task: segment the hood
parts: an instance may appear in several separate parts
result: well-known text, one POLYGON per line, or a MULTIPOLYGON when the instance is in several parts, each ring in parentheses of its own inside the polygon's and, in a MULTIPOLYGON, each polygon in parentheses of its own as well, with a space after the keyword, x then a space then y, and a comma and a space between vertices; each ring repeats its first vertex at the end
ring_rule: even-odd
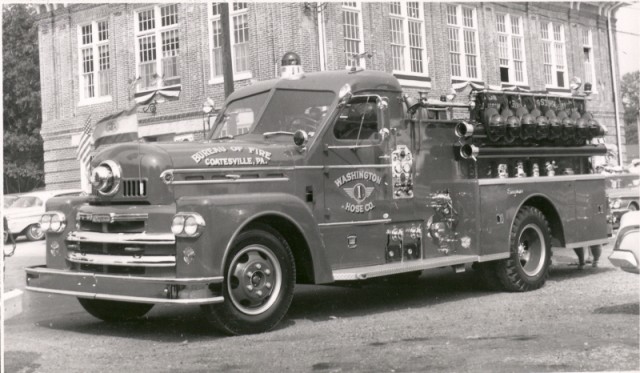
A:
MULTIPOLYGON (((259 141, 219 140, 207 142, 185 142, 157 143, 152 145, 171 157, 172 168, 177 169, 200 168, 218 168, 222 169, 231 168, 291 165, 301 156, 292 140, 288 143, 268 143, 259 141)), ((263 135, 250 137, 261 138, 263 135)))

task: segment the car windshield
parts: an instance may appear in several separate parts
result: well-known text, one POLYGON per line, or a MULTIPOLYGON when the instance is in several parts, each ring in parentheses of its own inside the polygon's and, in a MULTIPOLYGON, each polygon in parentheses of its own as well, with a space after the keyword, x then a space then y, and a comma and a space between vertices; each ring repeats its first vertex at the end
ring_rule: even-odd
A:
POLYGON ((17 196, 4 196, 3 199, 3 207, 6 208, 10 207, 18 198, 17 196))
POLYGON ((244 98, 230 103, 217 123, 210 137, 214 139, 218 138, 233 137, 246 134, 261 134, 267 137, 279 134, 293 133, 298 130, 304 130, 308 132, 316 132, 321 122, 327 115, 335 97, 335 93, 328 91, 313 91, 285 90, 281 89, 275 91, 258 123, 255 122, 268 92, 262 93, 244 98))
POLYGON ((11 206, 11 208, 26 208, 31 207, 42 206, 43 203, 41 199, 37 197, 33 196, 25 196, 18 198, 11 206))
POLYGON ((208 137, 212 139, 229 137, 231 138, 248 133, 253 126, 256 118, 264 104, 268 95, 268 91, 249 96, 230 102, 216 120, 212 131, 208 137))
POLYGON ((607 187, 612 189, 637 188, 640 184, 640 176, 636 174, 614 174, 606 176, 608 182, 607 187))

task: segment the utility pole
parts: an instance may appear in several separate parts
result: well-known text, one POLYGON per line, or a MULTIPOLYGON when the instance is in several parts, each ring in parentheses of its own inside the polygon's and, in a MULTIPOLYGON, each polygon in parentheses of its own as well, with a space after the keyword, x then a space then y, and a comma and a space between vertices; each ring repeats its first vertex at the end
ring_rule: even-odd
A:
POLYGON ((234 91, 233 70, 231 51, 229 15, 229 3, 225 2, 219 2, 218 6, 220 10, 220 16, 222 32, 222 41, 221 45, 224 88, 225 100, 234 91))

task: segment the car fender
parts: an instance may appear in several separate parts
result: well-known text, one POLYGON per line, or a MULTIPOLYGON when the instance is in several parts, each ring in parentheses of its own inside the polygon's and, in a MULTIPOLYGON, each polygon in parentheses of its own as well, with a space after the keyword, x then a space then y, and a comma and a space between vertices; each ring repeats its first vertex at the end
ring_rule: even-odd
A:
POLYGON ((196 212, 204 218, 206 225, 198 238, 188 238, 180 237, 176 238, 177 260, 177 273, 179 277, 186 276, 224 276, 224 265, 235 238, 251 223, 266 216, 275 216, 286 219, 296 227, 304 237, 308 247, 312 262, 315 283, 325 283, 333 281, 332 273, 325 254, 325 246, 317 224, 310 209, 304 202, 292 195, 283 193, 253 193, 253 194, 208 196, 204 197, 182 197, 177 200, 176 212, 196 212), (192 248, 201 259, 187 265, 180 254, 188 247, 192 248))

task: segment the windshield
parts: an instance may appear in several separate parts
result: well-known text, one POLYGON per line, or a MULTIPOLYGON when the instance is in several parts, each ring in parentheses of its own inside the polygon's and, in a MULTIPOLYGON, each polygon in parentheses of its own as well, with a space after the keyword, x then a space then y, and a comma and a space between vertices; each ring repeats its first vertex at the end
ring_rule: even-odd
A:
POLYGON ((40 206, 43 204, 41 199, 37 197, 33 196, 25 196, 18 198, 11 206, 11 208, 26 208, 31 207, 40 206))
POLYGON ((279 131, 292 132, 299 130, 303 130, 309 132, 316 132, 321 122, 327 115, 330 107, 334 100, 335 94, 329 91, 276 90, 258 124, 253 128, 251 132, 257 134, 262 134, 279 131))
POLYGON ((316 132, 321 122, 327 115, 335 97, 334 93, 330 91, 313 91, 285 90, 281 89, 275 91, 258 123, 254 123, 266 98, 267 92, 244 98, 230 103, 214 130, 211 137, 214 139, 229 136, 236 136, 244 134, 268 134, 272 132, 294 132, 298 130, 303 130, 309 132, 316 132))
POLYGON ((256 118, 264 104, 268 95, 269 91, 264 92, 242 98, 229 103, 224 112, 220 114, 209 137, 214 139, 224 137, 233 137, 248 133, 253 126, 256 118))

